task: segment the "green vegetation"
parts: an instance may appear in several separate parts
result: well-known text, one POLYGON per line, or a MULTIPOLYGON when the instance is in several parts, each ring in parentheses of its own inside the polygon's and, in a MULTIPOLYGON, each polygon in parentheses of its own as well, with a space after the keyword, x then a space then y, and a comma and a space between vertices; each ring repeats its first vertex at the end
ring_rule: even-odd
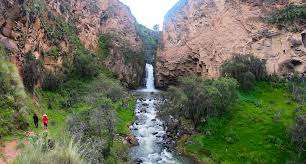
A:
POLYGON ((299 162, 289 135, 287 130, 293 123, 295 115, 297 115, 297 109, 305 110, 296 103, 290 99, 290 92, 289 94, 284 86, 275 87, 265 82, 257 83, 254 91, 246 92, 240 91, 238 103, 231 107, 231 110, 222 117, 211 118, 206 123, 199 126, 200 133, 189 138, 190 142, 184 145, 185 152, 202 160, 207 160, 208 158, 215 162, 228 163, 228 162, 241 163, 290 163, 299 162))
POLYGON ((47 135, 47 133, 43 133, 42 136, 33 136, 29 137, 30 143, 26 145, 23 149, 23 153, 19 156, 17 158, 14 162, 15 164, 30 163, 63 163, 78 164, 82 164, 86 162, 80 157, 79 153, 80 149, 79 145, 75 143, 71 139, 68 143, 67 139, 63 138, 62 139, 61 141, 56 143, 51 143, 54 141, 48 140, 47 135))
POLYGON ((284 8, 277 10, 268 15, 266 19, 268 23, 274 24, 282 28, 284 28, 290 31, 298 31, 303 29, 303 24, 305 24, 306 16, 306 5, 298 5, 290 4, 284 8))
POLYGON ((42 87, 43 90, 55 90, 61 86, 64 81, 65 77, 65 76, 62 71, 58 70, 50 71, 45 70, 43 74, 41 87, 42 87))
POLYGON ((177 117, 184 117, 191 120, 196 127, 205 119, 225 113, 230 105, 236 100, 237 96, 237 92, 236 90, 238 86, 236 80, 231 78, 222 78, 214 80, 204 80, 200 78, 196 77, 187 77, 180 79, 179 87, 170 87, 168 91, 168 100, 165 105, 166 111, 173 115, 177 117))
POLYGON ((34 89, 38 81, 41 77, 41 73, 43 68, 42 69, 42 64, 40 60, 36 59, 36 58, 33 54, 29 53, 27 54, 26 54, 24 63, 23 64, 23 73, 22 71, 23 77, 23 83, 28 92, 33 93, 34 91, 34 89))
POLYGON ((257 58, 251 55, 237 55, 232 58, 232 59, 225 61, 221 67, 221 71, 223 76, 229 76, 234 78, 237 79, 242 89, 247 90, 252 89, 254 86, 255 80, 263 80, 267 75, 265 66, 265 62, 264 62, 257 58))
POLYGON ((49 163, 119 163, 128 162, 128 145, 123 144, 124 137, 129 134, 129 125, 133 122, 134 116, 135 99, 120 85, 120 82, 114 79, 115 75, 101 65, 103 56, 107 56, 110 43, 109 39, 101 36, 99 39, 99 45, 101 49, 101 54, 95 54, 86 49, 81 43, 73 23, 67 22, 60 17, 52 15, 52 13, 42 12, 45 6, 44 1, 31 0, 24 3, 24 9, 30 24, 38 17, 39 17, 48 39, 53 46, 45 55, 55 58, 61 57, 63 64, 61 68, 51 68, 44 67, 44 63, 34 57, 31 53, 27 54, 24 62, 22 75, 25 88, 29 91, 30 95, 27 95, 22 86, 17 70, 13 64, 1 60, 0 81, 4 88, 4 95, 1 91, 1 111, 6 111, 0 113, 0 122, 1 126, 0 131, 1 138, 7 136, 27 130, 34 131, 34 136, 25 139, 32 141, 29 144, 25 145, 20 156, 16 159, 15 163, 42 163, 42 161, 49 163), (45 113, 49 116, 48 135, 45 136, 41 126, 37 130, 32 123, 32 115, 34 110, 39 116, 45 113), (59 46, 62 40, 68 40, 71 46, 71 55, 63 54, 59 46), (31 106, 29 108, 25 102, 27 99, 31 106), (41 83, 41 88, 34 87, 41 83), (55 143, 50 148, 50 142, 55 143), (21 98, 19 94, 23 94, 21 98), (33 142, 33 137, 36 138, 33 142))
POLYGON ((44 55, 55 58, 56 59, 61 56, 62 56, 62 54, 61 50, 57 47, 52 47, 48 52, 44 53, 44 55))
POLYGON ((127 47, 123 49, 122 48, 124 60, 124 64, 128 65, 129 64, 139 64, 141 66, 145 64, 145 62, 143 52, 136 52, 131 49, 127 47))
POLYGON ((99 45, 99 49, 98 52, 99 56, 103 59, 107 58, 109 56, 110 40, 111 42, 110 38, 111 40, 110 36, 104 35, 105 34, 100 34, 98 41, 99 45))
POLYGON ((145 59, 147 63, 154 63, 155 59, 155 55, 157 51, 157 48, 159 40, 159 29, 158 25, 155 25, 155 31, 152 30, 140 24, 139 24, 135 27, 137 27, 137 32, 144 44, 145 52, 145 59))
POLYGON ((7 53, 2 45, 0 45, 0 112, 0 139, 9 135, 16 135, 16 130, 24 130, 28 128, 27 120, 27 116, 28 112, 30 112, 28 100, 23 86, 18 73, 17 69, 15 65, 11 63, 6 59, 7 53))
POLYGON ((222 74, 228 76, 236 78, 241 86, 240 90, 235 90, 234 83, 229 79, 222 78, 218 80, 196 80, 200 78, 187 77, 186 80, 181 81, 179 87, 169 87, 168 94, 169 108, 176 111, 169 113, 176 118, 179 122, 181 130, 174 130, 175 134, 187 131, 185 134, 193 134, 188 131, 188 121, 181 119, 186 118, 193 122, 197 133, 190 135, 183 135, 178 144, 178 150, 205 163, 305 163, 306 159, 305 146, 306 113, 305 100, 306 86, 304 82, 305 78, 300 75, 291 76, 286 80, 278 78, 274 76, 267 76, 263 62, 252 56, 247 55, 245 56, 235 56, 233 59, 226 61, 222 67, 222 74), (185 114, 193 113, 199 118, 191 117, 185 114), (238 101, 236 101, 234 94, 238 91, 238 101), (213 90, 213 86, 218 86, 217 90, 213 90), (221 114, 214 114, 215 110, 221 114))
MULTIPOLYGON (((129 96, 125 90, 120 85, 120 83, 102 74, 95 78, 85 79, 74 78, 67 81, 60 85, 58 89, 50 90, 36 89, 35 94, 37 97, 42 110, 38 113, 47 113, 50 120, 49 127, 49 136, 46 138, 55 142, 55 150, 44 151, 37 153, 44 154, 48 157, 57 159, 61 152, 66 152, 65 156, 60 159, 67 162, 72 155, 77 155, 86 162, 99 162, 112 161, 116 163, 117 161, 126 162, 129 160, 127 152, 128 148, 123 143, 123 137, 129 134, 129 130, 128 126, 134 119, 135 98, 129 96), (74 138, 73 144, 69 148, 69 144, 70 138, 74 138), (63 134, 67 138, 64 143, 62 140, 63 134), (56 152, 63 147, 68 147, 60 151, 56 152)), ((22 163, 20 159, 29 158, 27 159, 35 158, 35 160, 42 160, 41 157, 30 152, 39 148, 40 143, 34 143, 30 145, 27 145, 22 154, 16 161, 22 163)), ((43 132, 39 129, 35 129, 31 123, 31 127, 37 135, 43 132)))

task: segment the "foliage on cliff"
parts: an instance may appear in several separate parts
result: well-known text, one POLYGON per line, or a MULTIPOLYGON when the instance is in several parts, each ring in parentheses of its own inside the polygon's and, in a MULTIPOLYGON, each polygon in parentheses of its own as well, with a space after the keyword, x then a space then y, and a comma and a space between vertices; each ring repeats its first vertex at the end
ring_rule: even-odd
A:
POLYGON ((145 53, 145 57, 146 63, 154 63, 155 59, 155 55, 157 52, 157 48, 159 40, 159 31, 155 31, 151 30, 144 26, 140 24, 138 24, 137 27, 137 31, 144 44, 145 53))
POLYGON ((306 5, 297 5, 291 4, 283 8, 279 9, 272 12, 266 19, 268 22, 269 23, 274 24, 280 27, 280 28, 284 28, 290 31, 299 31, 303 30, 304 27, 305 29, 306 17, 306 5))

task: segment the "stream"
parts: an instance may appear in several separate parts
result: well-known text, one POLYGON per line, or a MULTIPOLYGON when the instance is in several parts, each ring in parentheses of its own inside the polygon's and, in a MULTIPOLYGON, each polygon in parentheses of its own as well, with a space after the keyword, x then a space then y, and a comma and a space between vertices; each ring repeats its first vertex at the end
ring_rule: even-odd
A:
POLYGON ((130 153, 133 163, 156 164, 171 164, 190 163, 186 161, 188 160, 180 156, 172 150, 170 150, 164 146, 164 140, 165 130, 163 124, 161 120, 157 118, 157 110, 156 105, 161 102, 160 95, 160 90, 155 89, 154 82, 154 69, 152 65, 146 63, 146 86, 142 89, 136 90, 135 94, 138 98, 135 110, 136 118, 134 124, 130 127, 132 132, 134 136, 138 139, 139 145, 131 148, 130 153))

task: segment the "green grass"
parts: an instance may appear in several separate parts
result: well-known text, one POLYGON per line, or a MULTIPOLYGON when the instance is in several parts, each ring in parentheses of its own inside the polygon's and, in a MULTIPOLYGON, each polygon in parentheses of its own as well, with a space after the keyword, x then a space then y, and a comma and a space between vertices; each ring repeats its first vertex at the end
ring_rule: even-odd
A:
POLYGON ((188 139, 192 142, 185 142, 184 148, 183 148, 186 153, 195 157, 203 161, 212 160, 216 162, 227 163, 282 163, 291 162, 296 159, 292 144, 288 135, 288 129, 294 120, 295 111, 299 105, 292 101, 290 95, 285 88, 285 87, 273 88, 270 84, 262 82, 257 84, 254 90, 247 93, 241 92, 240 91, 238 103, 232 107, 230 112, 224 116, 210 119, 206 124, 200 127, 201 134, 195 135, 188 139))
POLYGON ((127 107, 122 107, 122 106, 121 102, 118 107, 116 109, 117 115, 119 119, 117 122, 116 126, 116 130, 118 134, 122 135, 122 136, 130 134, 130 131, 129 126, 133 123, 135 116, 134 111, 136 103, 135 99, 134 98, 130 98, 127 103, 127 107))

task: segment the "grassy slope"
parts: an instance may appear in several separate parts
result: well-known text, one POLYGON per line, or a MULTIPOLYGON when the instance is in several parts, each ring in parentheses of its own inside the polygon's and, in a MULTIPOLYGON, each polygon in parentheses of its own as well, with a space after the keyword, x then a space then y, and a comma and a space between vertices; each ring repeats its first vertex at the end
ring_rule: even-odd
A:
MULTIPOLYGON (((62 103, 72 98, 68 95, 72 93, 77 95, 76 97, 80 99, 84 98, 85 95, 92 94, 90 91, 94 85, 93 85, 96 81, 101 79, 88 80, 84 80, 74 79, 63 85, 60 90, 54 91, 44 91, 40 89, 36 90, 36 93, 40 110, 37 112, 41 115, 43 113, 47 113, 50 122, 49 123, 48 132, 49 130, 49 136, 56 140, 61 138, 68 133, 65 132, 66 123, 66 119, 70 114, 92 109, 96 105, 95 103, 91 104, 85 102, 81 100, 77 100, 71 107, 63 107, 62 103)), ((123 137, 130 133, 129 126, 134 120, 135 98, 131 97, 125 100, 121 100, 116 102, 112 102, 111 100, 107 98, 103 96, 101 101, 111 105, 116 111, 117 118, 116 123, 116 133, 123 137), (127 108, 123 108, 123 101, 127 103, 127 108)), ((127 146, 123 144, 122 139, 121 141, 118 137, 114 142, 112 149, 112 154, 109 160, 114 162, 109 163, 115 163, 117 154, 123 153, 127 152, 127 146)), ((35 129, 30 116, 30 119, 31 124, 30 129, 39 134, 43 133, 43 129, 41 125, 38 129, 35 129)))
POLYGON ((274 88, 270 85, 266 83, 258 83, 255 90, 248 93, 239 92, 239 102, 232 108, 230 113, 224 117, 211 119, 208 123, 200 128, 202 132, 211 135, 198 135, 192 136, 189 140, 192 142, 186 142, 183 149, 186 153, 204 161, 212 162, 213 161, 221 161, 221 163, 285 163, 295 158, 290 141, 287 131, 291 124, 292 124, 295 111, 297 109, 298 105, 290 100, 290 96, 287 92, 284 87, 274 88))

